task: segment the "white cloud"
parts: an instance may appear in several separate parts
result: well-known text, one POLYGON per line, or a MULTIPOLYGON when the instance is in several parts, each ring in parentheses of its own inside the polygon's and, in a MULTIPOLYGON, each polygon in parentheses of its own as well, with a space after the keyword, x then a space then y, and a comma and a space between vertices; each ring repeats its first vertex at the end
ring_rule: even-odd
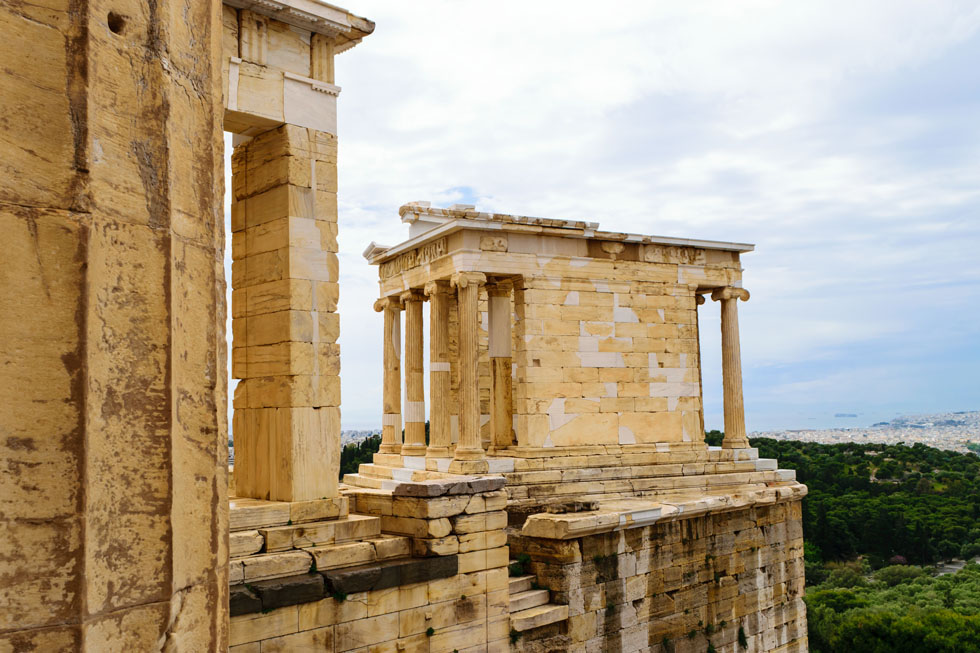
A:
MULTIPOLYGON (((338 61, 340 140, 342 369, 345 426, 371 426, 380 422, 381 318, 370 309, 376 294, 376 269, 368 267, 359 254, 370 240, 393 244, 407 235, 396 214, 400 203, 421 199, 445 205, 461 200, 464 187, 484 210, 600 221, 605 229, 755 242, 758 251, 744 257, 745 278, 754 298, 741 309, 744 365, 753 372, 746 396, 777 397, 785 376, 765 376, 765 368, 800 369, 814 361, 845 360, 854 347, 864 347, 874 369, 888 367, 879 359, 926 341, 939 359, 976 340, 980 276, 976 246, 980 236, 980 193, 975 179, 980 157, 980 82, 975 63, 980 47, 980 9, 967 2, 618 2, 604 7, 578 2, 373 2, 349 8, 378 22, 376 32, 338 61)), ((716 324, 706 317, 706 401, 718 403, 709 375, 716 324)), ((824 371, 819 379, 800 378, 808 393, 838 386, 836 373, 824 371)))

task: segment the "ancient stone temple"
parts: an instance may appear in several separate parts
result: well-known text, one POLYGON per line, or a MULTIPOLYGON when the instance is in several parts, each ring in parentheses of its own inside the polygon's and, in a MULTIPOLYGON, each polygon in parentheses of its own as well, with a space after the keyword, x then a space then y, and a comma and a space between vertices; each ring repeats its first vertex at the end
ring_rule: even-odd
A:
MULTIPOLYGON (((508 610, 513 646, 528 650, 701 651, 710 643, 717 650, 806 650, 800 503, 806 489, 772 460, 759 459, 745 436, 736 302, 750 299, 741 282, 741 254, 753 250, 751 245, 605 232, 594 223, 484 213, 464 204, 441 209, 417 201, 399 209, 410 238, 390 248, 371 243, 364 255, 379 268, 381 296, 374 307, 384 314, 383 440, 374 462, 344 479, 357 508, 401 521, 426 517, 425 512, 399 511, 393 494, 426 492, 413 486, 441 486, 464 474, 479 478, 503 476, 506 501, 506 547, 486 552, 487 570, 522 555, 524 578, 510 579, 508 610), (698 316, 709 298, 720 304, 726 437, 719 448, 704 443, 698 316), (430 302, 428 362, 432 400, 427 412, 422 381, 426 352, 422 310, 430 302)), ((461 552, 462 540, 451 536, 427 548, 461 552)))
POLYGON ((806 651, 800 501, 807 489, 749 447, 744 428, 738 326, 742 256, 750 245, 603 232, 593 223, 482 213, 467 205, 438 209, 417 201, 400 208, 409 239, 393 246, 371 245, 364 254, 380 273, 377 330, 385 361, 376 392, 383 443, 373 462, 338 480, 341 419, 337 235, 337 58, 373 32, 373 22, 319 0, 159 0, 153 3, 80 2, 0 5, 0 222, 8 244, 0 268, 0 546, 0 651, 359 651, 583 651, 806 651), (720 308, 726 436, 722 448, 704 444, 698 312, 720 308), (230 236, 223 227, 223 131, 233 133, 230 236), (233 399, 234 468, 228 469, 226 370, 240 381, 233 399), (226 348, 225 311, 232 315, 232 348, 226 348), (222 259, 227 246, 234 261, 226 281, 222 259))

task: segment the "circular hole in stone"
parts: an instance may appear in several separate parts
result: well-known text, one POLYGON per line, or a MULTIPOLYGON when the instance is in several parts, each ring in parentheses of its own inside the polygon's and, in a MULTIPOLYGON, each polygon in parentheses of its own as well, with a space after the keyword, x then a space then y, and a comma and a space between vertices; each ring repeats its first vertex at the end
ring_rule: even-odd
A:
POLYGON ((122 34, 126 21, 123 16, 115 12, 109 12, 107 18, 108 26, 111 31, 116 34, 122 34))

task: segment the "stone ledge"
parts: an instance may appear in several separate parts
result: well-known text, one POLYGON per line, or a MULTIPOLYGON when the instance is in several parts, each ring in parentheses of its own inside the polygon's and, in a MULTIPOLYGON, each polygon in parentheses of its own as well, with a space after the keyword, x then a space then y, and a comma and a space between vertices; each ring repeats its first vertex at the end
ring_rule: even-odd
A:
POLYGON ((230 617, 259 612, 264 612, 283 607, 320 600, 325 596, 323 576, 316 573, 308 573, 232 586, 229 593, 230 617))
POLYGON ((235 585, 230 588, 229 595, 229 600, 230 616, 234 617, 239 615, 260 612, 262 609, 262 603, 258 596, 255 594, 244 585, 235 585))
POLYGON ((458 574, 459 565, 457 555, 434 558, 397 560, 375 564, 301 574, 235 585, 230 588, 229 599, 230 616, 236 616, 317 601, 331 594, 345 595, 406 585, 453 577, 458 574))
POLYGON ((660 522, 678 520, 710 513, 725 512, 758 505, 769 505, 782 502, 802 499, 807 493, 807 486, 797 483, 774 487, 745 487, 721 494, 709 495, 682 494, 672 497, 668 495, 655 500, 631 498, 600 501, 598 510, 589 512, 562 514, 539 513, 528 517, 522 529, 522 535, 529 537, 564 540, 600 533, 637 528, 660 522))
POLYGON ((426 498, 453 495, 474 494, 493 491, 503 488, 506 482, 503 476, 498 475, 476 476, 424 471, 373 464, 362 464, 358 473, 344 475, 343 485, 349 486, 348 491, 355 489, 372 489, 388 493, 395 496, 426 498))
POLYGON ((309 573, 300 575, 254 582, 247 587, 260 598, 263 611, 319 600, 325 597, 323 575, 316 573, 309 573))
POLYGON ((449 495, 473 494, 498 490, 504 487, 505 481, 504 476, 493 476, 481 477, 463 476, 456 479, 430 480, 416 483, 400 483, 392 489, 392 496, 419 497, 433 497, 449 495))
POLYGON ((522 632, 568 619, 569 613, 569 609, 567 605, 558 605, 549 604, 531 608, 510 614, 511 628, 516 631, 522 632))
POLYGON ((323 572, 328 591, 332 593, 349 594, 433 580, 455 576, 458 571, 458 557, 454 555, 438 558, 399 560, 371 565, 365 565, 323 572))

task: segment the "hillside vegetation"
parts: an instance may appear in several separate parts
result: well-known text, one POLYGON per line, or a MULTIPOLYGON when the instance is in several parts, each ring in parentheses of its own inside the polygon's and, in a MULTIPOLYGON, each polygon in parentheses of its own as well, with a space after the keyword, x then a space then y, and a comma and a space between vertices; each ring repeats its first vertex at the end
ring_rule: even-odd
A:
POLYGON ((955 574, 935 578, 919 567, 887 566, 868 576, 855 565, 842 566, 834 570, 822 584, 809 588, 805 597, 808 610, 808 632, 811 653, 832 653, 840 651, 859 653, 888 653, 899 651, 930 653, 973 653, 980 650, 980 565, 970 564, 955 574))
POLYGON ((808 581, 817 582, 823 580, 816 566, 824 562, 846 560, 865 555, 874 569, 893 561, 926 564, 954 557, 972 558, 980 554, 980 456, 940 450, 922 445, 843 444, 833 445, 754 438, 751 445, 759 448, 760 457, 777 458, 782 468, 796 469, 798 480, 808 485, 809 493, 803 502, 804 535, 807 541, 808 581))

